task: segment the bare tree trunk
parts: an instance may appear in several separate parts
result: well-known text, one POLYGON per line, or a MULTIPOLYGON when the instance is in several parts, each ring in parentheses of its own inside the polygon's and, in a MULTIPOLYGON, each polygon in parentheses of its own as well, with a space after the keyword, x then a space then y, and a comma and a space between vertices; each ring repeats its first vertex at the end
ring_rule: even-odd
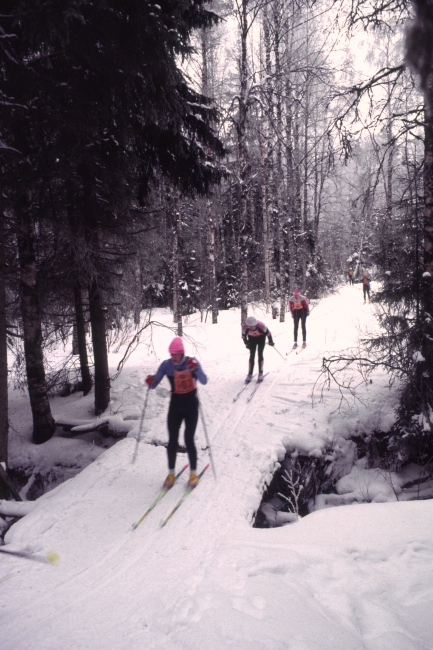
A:
MULTIPOLYGON (((215 247, 215 232, 216 228, 215 224, 215 220, 212 215, 212 204, 209 200, 206 207, 207 245, 209 267, 209 271, 208 275, 209 279, 210 298, 212 313, 212 324, 218 324, 217 278, 216 260, 215 247)), ((200 33, 201 38, 202 68, 202 94, 208 96, 212 95, 210 86, 209 63, 209 41, 208 43, 209 34, 208 30, 202 29, 200 33)))
POLYGON ((0 187, 0 402, 1 406, 0 411, 0 463, 7 463, 8 459, 8 376, 7 353, 6 303, 6 269, 5 238, 3 206, 0 187))
POLYGON ((30 214, 31 204, 31 194, 28 190, 19 197, 17 204, 17 242, 20 271, 20 289, 21 309, 23 325, 24 345, 28 388, 33 420, 33 441, 37 444, 43 443, 51 438, 55 430, 55 422, 51 412, 46 383, 42 346, 42 331, 39 299, 37 289, 37 270, 35 250, 35 234, 33 221, 30 214))
MULTIPOLYGON (((227 290, 227 279, 228 275, 227 270, 227 248, 225 231, 224 224, 224 214, 220 214, 218 220, 219 246, 221 256, 222 278, 222 284, 224 295, 227 290)), ((221 196, 221 187, 217 188, 218 196, 218 205, 221 205, 222 201, 221 196)), ((219 298, 222 298, 221 294, 219 298)))
POLYGON ((306 272, 307 267, 308 249, 308 232, 309 228, 308 221, 308 184, 309 162, 308 140, 309 130, 309 72, 307 68, 305 85, 306 99, 305 97, 304 130, 303 172, 303 196, 302 241, 302 261, 301 265, 302 273, 302 287, 305 288, 306 272))
POLYGON ((294 257, 294 236, 296 219, 295 210, 295 195, 294 172, 293 141, 292 127, 293 121, 293 99, 292 86, 289 72, 290 68, 291 56, 292 38, 289 42, 289 31, 286 27, 286 37, 285 41, 286 49, 286 70, 287 68, 285 87, 285 112, 286 116, 285 125, 285 140, 286 144, 285 151, 286 163, 287 185, 288 225, 288 255, 289 259, 288 268, 288 273, 289 291, 293 290, 294 286, 294 274, 295 270, 294 257))
MULTIPOLYGON (((427 98, 425 116, 426 123, 425 130, 424 181, 424 199, 425 203, 424 216, 424 267, 433 279, 433 71, 429 76, 427 87, 427 98)), ((426 304, 426 307, 431 315, 433 311, 433 282, 430 282, 430 290, 426 304)))
POLYGON ((298 278, 297 273, 301 264, 302 246, 302 224, 301 219, 302 215, 301 186, 301 173, 300 168, 301 164, 300 157, 299 110, 299 103, 296 99, 293 123, 294 160, 294 172, 293 176, 294 196, 294 207, 293 211, 294 217, 294 245, 297 267, 294 274, 296 282, 298 278))
POLYGON ((260 131, 259 138, 260 166, 261 166, 261 188, 262 210, 263 232, 263 249, 264 271, 265 282, 264 295, 265 304, 268 308, 270 304, 270 262, 269 239, 269 223, 267 205, 269 191, 268 184, 268 180, 269 176, 268 171, 268 164, 263 152, 263 139, 260 131))
MULTIPOLYGON (((86 244, 91 240, 90 233, 87 234, 87 243, 83 236, 82 225, 76 217, 74 201, 75 192, 71 182, 67 187, 68 195, 68 219, 71 241, 73 242, 71 263, 74 270, 73 291, 74 297, 75 319, 73 330, 73 354, 79 355, 83 394, 87 395, 90 391, 92 387, 92 381, 89 367, 86 342, 86 326, 84 314, 82 295, 82 287, 79 279, 80 275, 82 260, 85 256, 86 244), (76 259, 79 250, 80 260, 76 259)), ((86 192, 90 192, 89 187, 86 192)))
POLYGON ((84 213, 85 232, 84 237, 88 253, 93 259, 93 265, 92 274, 88 282, 89 310, 91 330, 94 364, 95 414, 99 415, 106 410, 110 401, 110 382, 108 362, 108 353, 106 335, 106 310, 103 304, 102 292, 98 272, 100 265, 100 246, 98 228, 98 206, 94 186, 90 181, 92 177, 91 173, 84 171, 83 175, 84 213))
POLYGON ((108 363, 108 356, 106 338, 106 312, 103 306, 102 297, 96 279, 92 279, 89 288, 89 305, 91 329, 95 371, 94 375, 95 385, 95 414, 99 415, 106 410, 110 401, 110 381, 108 363))
POLYGON ((268 7, 266 3, 263 12, 263 32, 265 51, 266 91, 266 99, 267 119, 265 124, 266 144, 265 165, 264 169, 266 185, 265 186, 265 205, 264 220, 266 224, 265 267, 267 274, 269 301, 273 303, 276 297, 275 293, 276 289, 276 272, 274 255, 272 254, 273 242, 273 189, 274 185, 273 170, 273 98, 271 51, 271 44, 268 11, 268 7))
MULTIPOLYGON (((258 139, 260 159, 261 197, 263 247, 264 281, 264 299, 267 309, 270 305, 270 272, 269 263, 270 259, 269 242, 269 223, 267 205, 269 191, 268 187, 269 175, 269 166, 267 157, 264 152, 265 143, 268 143, 269 133, 270 131, 267 116, 267 109, 261 106, 260 123, 258 131, 258 139)), ((263 62, 263 51, 262 46, 264 45, 266 54, 265 57, 266 64, 260 63, 263 70, 262 83, 266 78, 266 82, 270 87, 270 79, 266 77, 268 74, 266 66, 268 58, 269 44, 269 28, 267 16, 267 6, 265 6, 263 13, 263 38, 260 43, 260 61, 263 62)))
POLYGON ((90 391, 92 387, 92 381, 89 367, 86 342, 85 322, 82 298, 82 293, 81 286, 78 280, 74 280, 74 294, 75 317, 76 321, 75 328, 78 355, 80 360, 80 366, 82 381, 82 390, 84 395, 87 395, 90 391))
POLYGON ((242 0, 240 19, 241 51, 240 70, 240 92, 238 100, 239 107, 237 127, 240 186, 240 242, 241 264, 241 322, 244 322, 248 313, 248 260, 249 250, 248 241, 249 237, 248 226, 247 185, 248 178, 247 163, 246 131, 247 113, 248 109, 246 101, 247 97, 247 41, 248 29, 247 6, 248 0, 242 0))
MULTIPOLYGON (((313 237, 314 241, 313 256, 313 263, 316 264, 318 252, 319 228, 322 206, 322 201, 326 175, 325 154, 326 156, 325 147, 325 139, 323 139, 321 155, 321 159, 319 162, 315 153, 315 175, 314 198, 314 224, 313 237)), ((335 267, 335 263, 331 266, 335 267)), ((317 151, 317 146, 314 150, 317 151)))
POLYGON ((215 247, 215 224, 211 209, 212 205, 210 201, 207 207, 208 243, 208 257, 209 265, 210 287, 210 292, 212 315, 212 324, 218 324, 218 317, 217 282, 217 276, 215 247))
POLYGON ((170 216, 172 223, 173 242, 172 243, 172 265, 173 287, 173 319, 176 324, 177 322, 177 332, 178 336, 182 337, 182 314, 180 294, 179 253, 179 241, 180 219, 180 213, 177 206, 172 206, 171 209, 170 216))
POLYGON ((279 271, 280 285, 280 322, 285 322, 286 302, 286 267, 285 260, 286 256, 285 241, 285 235, 286 217, 283 207, 282 186, 283 180, 282 157, 282 109, 282 77, 280 45, 282 29, 281 21, 282 15, 279 3, 275 3, 273 8, 274 20, 274 46, 275 66, 276 88, 276 128, 277 132, 276 153, 276 177, 275 182, 278 222, 279 271))

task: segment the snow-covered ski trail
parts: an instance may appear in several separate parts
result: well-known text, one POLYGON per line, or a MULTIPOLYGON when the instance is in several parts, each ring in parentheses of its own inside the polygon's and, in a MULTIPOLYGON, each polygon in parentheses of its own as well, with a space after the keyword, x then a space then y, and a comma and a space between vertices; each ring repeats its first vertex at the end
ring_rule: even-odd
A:
MULTIPOLYGON (((206 479, 164 530, 159 528, 160 506, 148 515, 145 526, 132 533, 129 527, 144 505, 151 502, 166 467, 166 402, 149 398, 148 426, 135 466, 130 464, 135 438, 121 440, 78 476, 39 500, 36 510, 15 525, 14 548, 24 547, 28 541, 43 541, 41 548, 58 550, 62 561, 55 570, 40 563, 23 563, 20 558, 5 559, 6 575, 1 577, 2 605, 0 619, 1 650, 57 650, 62 647, 83 650, 106 650, 108 638, 111 650, 130 648, 161 650, 236 648, 243 650, 286 648, 288 643, 310 650, 380 650, 390 639, 387 626, 393 624, 394 647, 426 648, 412 627, 404 637, 405 627, 393 618, 393 608, 404 616, 404 604, 409 606, 409 618, 419 605, 418 597, 429 606, 429 582, 410 583, 412 571, 421 582, 423 574, 417 569, 431 548, 410 539, 410 545, 376 550, 362 543, 356 513, 376 511, 389 503, 324 510, 292 526, 271 530, 252 530, 250 524, 265 488, 287 450, 300 448, 313 456, 332 440, 335 431, 353 429, 371 422, 359 414, 333 415, 339 392, 331 390, 311 409, 311 390, 324 354, 353 345, 351 302, 360 301, 343 288, 341 296, 332 296, 310 317, 308 354, 284 364, 266 352, 265 365, 270 374, 251 403, 232 401, 246 366, 245 349, 229 338, 239 322, 223 311, 220 325, 209 327, 203 335, 203 365, 211 381, 199 394, 205 407, 209 436, 218 470, 218 483, 206 479), (403 584, 398 584, 400 563, 407 556, 403 584), (353 529, 348 525, 352 513, 353 529)), ((173 507, 183 492, 179 483, 164 498, 164 507, 173 507)), ((275 324, 273 334, 288 345, 292 339, 287 325, 275 324)), ((200 469, 209 460, 201 448, 204 436, 199 425, 196 435, 200 469)), ((140 377, 153 370, 154 358, 147 365, 140 377)), ((184 454, 178 453, 178 468, 186 461, 184 454)), ((161 359, 167 348, 165 340, 158 353, 161 359)), ((374 384, 373 400, 380 384, 374 384)))

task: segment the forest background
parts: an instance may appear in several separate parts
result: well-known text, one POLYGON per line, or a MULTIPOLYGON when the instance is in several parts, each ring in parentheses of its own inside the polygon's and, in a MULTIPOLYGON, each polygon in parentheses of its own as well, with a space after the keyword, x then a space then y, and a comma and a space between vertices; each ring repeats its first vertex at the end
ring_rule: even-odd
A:
POLYGON ((373 298, 380 306, 381 336, 361 343, 360 348, 322 362, 330 380, 338 382, 339 370, 353 363, 364 376, 380 364, 401 382, 401 400, 394 427, 381 442, 381 462, 393 467, 412 460, 432 470, 433 266, 433 44, 433 4, 431 0, 376 2, 256 0, 162 2, 61 0, 53 3, 2 0, 0 16, 0 404, 0 460, 7 470, 8 450, 7 385, 28 390, 33 415, 33 442, 43 444, 56 431, 48 395, 72 390, 95 391, 95 414, 101 414, 111 402, 107 349, 126 344, 126 353, 115 374, 152 324, 152 307, 169 306, 173 312, 173 331, 182 336, 182 319, 196 310, 216 324, 219 311, 240 305, 243 320, 251 303, 261 303, 283 322, 287 316, 287 297, 296 285, 312 300, 345 279, 351 265, 358 280, 368 266, 383 288, 373 298), (45 354, 70 338, 73 331, 73 353, 53 368, 45 354))

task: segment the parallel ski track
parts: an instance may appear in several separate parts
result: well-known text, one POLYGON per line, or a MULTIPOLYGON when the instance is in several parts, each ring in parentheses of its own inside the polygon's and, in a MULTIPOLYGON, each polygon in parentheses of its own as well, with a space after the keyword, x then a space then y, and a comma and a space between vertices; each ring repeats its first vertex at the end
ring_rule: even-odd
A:
MULTIPOLYGON (((70 604, 60 608, 56 604, 59 594, 67 590, 70 602, 79 603, 92 596, 116 579, 144 557, 147 556, 152 546, 160 546, 159 529, 157 515, 158 507, 146 519, 153 524, 155 534, 151 536, 145 533, 147 526, 143 523, 137 531, 128 530, 114 546, 99 560, 57 585, 48 593, 38 598, 38 622, 36 626, 40 627, 41 621, 45 624, 71 609, 70 604), (53 611, 41 616, 47 604, 51 604, 53 611), (117 556, 118 560, 108 568, 107 564, 109 560, 117 556), (125 562, 125 552, 127 548, 129 561, 125 562), (109 569, 110 575, 104 579, 104 575, 109 569), (139 549, 139 553, 133 552, 139 549)), ((20 611, 23 620, 27 620, 25 627, 21 626, 20 631, 13 638, 9 635, 6 643, 2 646, 2 650, 15 650, 17 641, 27 637, 35 626, 34 620, 30 618, 30 614, 34 613, 34 604, 20 611)))

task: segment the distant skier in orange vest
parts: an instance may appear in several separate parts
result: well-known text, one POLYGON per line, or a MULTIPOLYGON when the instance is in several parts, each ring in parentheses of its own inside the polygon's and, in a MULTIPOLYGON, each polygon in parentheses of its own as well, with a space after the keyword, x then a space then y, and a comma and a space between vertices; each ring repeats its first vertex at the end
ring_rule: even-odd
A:
POLYGON ((295 288, 293 294, 289 301, 290 310, 294 321, 294 342, 293 349, 297 348, 297 343, 299 322, 301 322, 303 340, 302 347, 306 348, 306 319, 310 312, 306 297, 302 296, 299 288, 295 288))
POLYGON ((353 279, 353 271, 352 267, 350 267, 348 273, 349 285, 353 285, 354 284, 353 279))

